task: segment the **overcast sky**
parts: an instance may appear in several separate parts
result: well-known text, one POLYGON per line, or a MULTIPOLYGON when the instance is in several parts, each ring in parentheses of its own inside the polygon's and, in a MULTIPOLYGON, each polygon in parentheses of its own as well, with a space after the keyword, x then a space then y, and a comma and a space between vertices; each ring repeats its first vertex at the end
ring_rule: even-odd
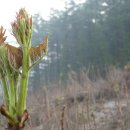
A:
MULTIPOLYGON (((0 25, 4 26, 5 29, 9 29, 11 28, 10 23, 15 19, 16 13, 20 8, 25 7, 26 9, 29 13, 29 14, 33 15, 37 13, 41 14, 43 17, 43 18, 47 19, 48 15, 49 16, 51 8, 58 9, 60 10, 64 8, 65 4, 64 1, 66 0, 3 0, 2 2, 1 0, 0 6, 1 4, 0 9, 0 25)), ((8 35, 7 41, 12 41, 13 39, 13 38, 7 30, 6 32, 7 37, 8 35)))
MULTIPOLYGON (((20 8, 25 7, 29 14, 33 15, 37 13, 39 13, 45 20, 49 16, 51 9, 52 8, 61 10, 64 9, 65 5, 65 0, 1 0, 0 5, 0 26, 2 25, 5 29, 9 29, 11 28, 10 23, 15 19, 16 13, 20 8)), ((10 35, 9 31, 6 31, 6 35, 8 36, 7 41, 12 41, 13 37, 10 35)), ((74 0, 77 2, 86 1, 84 0, 74 0)))
POLYGON ((15 12, 19 10, 21 7, 25 7, 28 12, 33 15, 33 14, 38 13, 39 13, 45 18, 49 15, 50 11, 51 8, 62 9, 64 6, 64 0, 3 0, 0 4, 1 4, 0 9, 0 25, 4 25, 4 26, 8 27, 10 26, 10 22, 15 18, 15 12))

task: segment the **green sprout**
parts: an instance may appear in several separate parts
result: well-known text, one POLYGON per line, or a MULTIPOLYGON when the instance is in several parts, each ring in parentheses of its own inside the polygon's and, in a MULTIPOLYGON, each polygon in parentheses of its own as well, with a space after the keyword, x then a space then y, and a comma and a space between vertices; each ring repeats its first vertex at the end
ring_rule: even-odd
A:
POLYGON ((34 67, 34 65, 40 63, 43 58, 46 54, 48 50, 48 36, 46 36, 43 42, 37 47, 31 47, 32 27, 32 16, 31 18, 23 7, 22 10, 21 8, 17 14, 16 12, 16 19, 12 24, 11 22, 12 29, 12 33, 16 39, 17 43, 19 44, 19 48, 16 47, 9 44, 5 42, 6 38, 4 35, 6 30, 4 30, 2 26, 0 29, 0 77, 4 98, 4 103, 0 108, 0 113, 4 116, 6 117, 8 124, 8 130, 21 130, 24 128, 25 122, 29 118, 29 114, 27 110, 26 101, 28 88, 29 70, 34 67))

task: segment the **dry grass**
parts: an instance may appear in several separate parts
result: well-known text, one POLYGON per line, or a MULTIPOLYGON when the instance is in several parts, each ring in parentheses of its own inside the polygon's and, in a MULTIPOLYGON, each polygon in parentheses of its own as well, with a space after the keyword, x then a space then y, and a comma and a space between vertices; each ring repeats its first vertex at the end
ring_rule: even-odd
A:
POLYGON ((91 81, 88 77, 87 72, 81 71, 79 75, 73 72, 70 73, 67 85, 63 87, 61 82, 61 85, 53 84, 52 83, 51 87, 45 87, 42 89, 30 92, 28 99, 28 108, 30 112, 31 118, 31 127, 27 124, 26 130, 129 130, 130 126, 130 109, 129 80, 130 72, 123 71, 119 69, 114 68, 110 68, 110 70, 107 75, 104 79, 100 77, 95 81, 91 81))

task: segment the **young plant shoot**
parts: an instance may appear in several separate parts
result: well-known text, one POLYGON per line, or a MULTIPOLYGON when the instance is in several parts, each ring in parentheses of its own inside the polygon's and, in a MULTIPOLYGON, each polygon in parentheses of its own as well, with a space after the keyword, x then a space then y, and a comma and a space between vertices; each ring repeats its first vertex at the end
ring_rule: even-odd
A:
POLYGON ((27 110, 26 102, 28 87, 29 72, 31 68, 33 68, 36 64, 40 63, 46 54, 48 49, 48 36, 46 36, 44 40, 40 43, 38 47, 31 47, 32 27, 32 17, 28 15, 27 11, 23 8, 22 9, 21 8, 17 14, 16 12, 16 17, 15 21, 11 23, 12 29, 12 33, 16 40, 19 45, 19 47, 18 48, 7 43, 6 40, 5 31, 6 31, 1 25, 0 32, 0 77, 2 89, 3 91, 4 101, 3 106, 2 104, 0 108, 0 112, 7 120, 7 128, 5 129, 12 130, 23 130, 23 129, 25 125, 25 121, 29 119, 29 114, 27 110))

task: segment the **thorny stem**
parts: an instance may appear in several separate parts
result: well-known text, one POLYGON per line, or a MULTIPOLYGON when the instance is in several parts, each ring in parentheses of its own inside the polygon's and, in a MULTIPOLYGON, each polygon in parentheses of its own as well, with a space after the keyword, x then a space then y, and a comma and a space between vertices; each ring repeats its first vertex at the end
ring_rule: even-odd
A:
POLYGON ((8 122, 8 130, 23 130, 25 121, 29 118, 29 115, 26 109, 26 103, 28 84, 29 74, 29 70, 37 64, 40 63, 43 58, 47 52, 48 38, 47 36, 45 40, 45 41, 35 48, 31 47, 32 27, 32 17, 29 17, 25 9, 20 9, 19 12, 16 17, 16 21, 15 21, 11 24, 12 26, 12 30, 13 34, 17 41, 20 46, 20 49, 14 47, 8 46, 10 45, 5 44, 6 37, 4 37, 5 31, 2 26, 0 29, 0 73, 2 86, 4 97, 5 104, 0 107, 0 113, 4 116, 5 116, 8 122), (30 66, 31 61, 32 61, 32 65, 30 66), (38 56, 39 60, 36 60, 38 56))
POLYGON ((30 59, 29 56, 29 49, 30 48, 26 47, 24 49, 23 59, 23 63, 24 63, 22 67, 23 67, 22 74, 24 76, 21 77, 20 90, 18 104, 17 108, 17 112, 18 116, 21 116, 23 112, 26 108, 26 101, 27 93, 28 79, 29 71, 28 71, 30 59))

